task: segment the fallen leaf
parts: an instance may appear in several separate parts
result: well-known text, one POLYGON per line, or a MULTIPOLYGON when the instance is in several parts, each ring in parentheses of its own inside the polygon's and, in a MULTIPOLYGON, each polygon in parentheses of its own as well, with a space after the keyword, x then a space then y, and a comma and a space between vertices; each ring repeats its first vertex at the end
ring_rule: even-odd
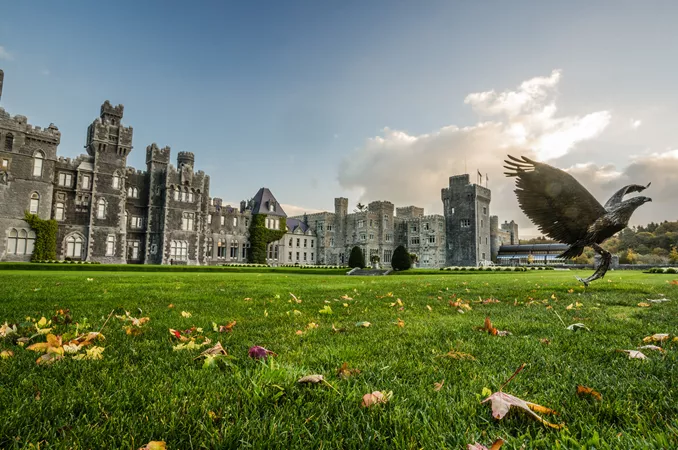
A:
POLYGON ((665 352, 666 351, 662 348, 658 346, 654 345, 644 345, 637 348, 641 349, 645 349, 657 351, 661 352, 665 352))
POLYGON ((0 338, 3 338, 12 334, 16 334, 17 332, 17 326, 15 325, 10 326, 6 321, 1 327, 0 325, 0 338))
POLYGON ((574 323, 567 327, 568 330, 573 331, 577 331, 583 329, 589 331, 591 330, 582 323, 574 323))
POLYGON ((298 330, 294 333, 299 336, 303 335, 304 332, 302 330, 298 330))
POLYGON ((333 323, 332 326, 332 331, 336 333, 339 332, 345 332, 346 330, 346 328, 337 328, 333 323))
POLYGON ((551 341, 547 338, 542 338, 541 340, 540 338, 540 343, 545 344, 543 345, 547 345, 551 343, 551 341))
POLYGON ((319 327, 317 323, 313 322, 311 322, 307 325, 307 329, 314 329, 319 327))
POLYGON ((476 442, 473 444, 467 444, 467 450, 498 450, 502 447, 504 443, 503 439, 500 438, 496 440, 495 441, 489 449, 485 446, 476 442))
POLYGON ((666 334, 662 333, 660 334, 656 334, 643 338, 643 342, 645 343, 654 342, 661 342, 665 341, 669 339, 669 334, 666 334))
POLYGON ((350 369, 347 362, 344 362, 337 372, 337 375, 339 378, 346 379, 361 372, 359 369, 350 369))
POLYGON ((442 382, 435 382, 434 385, 434 391, 438 392, 439 391, 442 389, 445 380, 444 379, 440 381, 442 382))
POLYGON ((319 311, 320 314, 324 314, 331 315, 333 312, 330 306, 328 305, 326 305, 321 309, 319 311))
POLYGON ((190 318, 192 315, 191 313, 186 311, 182 311, 181 313, 182 317, 186 318, 190 318))
POLYGON ((168 308, 172 309, 170 308, 174 308, 174 305, 173 304, 169 304, 168 307, 168 308))
POLYGON ((650 307, 651 305, 649 303, 645 302, 641 302, 636 306, 643 307, 650 307))
POLYGON ((367 321, 363 321, 359 322, 356 322, 355 326, 358 327, 370 327, 371 325, 371 323, 367 321))
POLYGON ((385 393, 380 391, 374 391, 374 392, 366 394, 362 397, 362 407, 370 407, 374 405, 380 404, 384 404, 388 402, 392 396, 392 392, 385 393))
POLYGON ((552 428, 559 429, 563 428, 565 424, 554 424, 547 421, 534 412, 535 411, 547 414, 556 414, 556 412, 550 409, 534 403, 527 402, 519 398, 501 391, 498 391, 489 396, 480 403, 484 403, 490 400, 492 407, 492 414, 494 418, 498 420, 504 417, 512 406, 520 408, 527 412, 533 417, 543 424, 552 428))
POLYGON ((211 340, 206 338, 204 342, 200 343, 200 344, 196 342, 194 338, 191 338, 188 342, 179 344, 172 347, 174 351, 191 350, 200 348, 211 343, 211 340))
POLYGON ((581 385, 577 385, 577 395, 581 396, 586 395, 590 396, 597 400, 601 401, 602 399, 602 395, 598 392, 593 389, 592 388, 581 385))
POLYGON ((248 297, 243 299, 245 300, 243 301, 251 301, 252 299, 248 297))
POLYGON ((629 359, 639 359, 644 360, 648 357, 641 352, 636 350, 619 350, 629 355, 629 359))
POLYGON ((476 360, 476 358, 472 355, 468 353, 465 353, 454 350, 450 350, 450 351, 443 355, 440 355, 440 357, 446 357, 459 360, 476 360))
POLYGON ((202 352, 199 356, 210 355, 227 355, 227 351, 222 346, 221 342, 218 342, 216 345, 202 352))
POLYGON ((14 352, 11 350, 2 350, 4 351, 0 352, 0 359, 8 359, 14 356, 14 352))
POLYGON ((291 292, 289 293, 293 300, 297 303, 301 303, 303 301, 299 299, 291 292))
POLYGON ((296 381, 299 383, 320 383, 324 381, 324 376, 320 374, 316 374, 312 375, 308 375, 303 377, 296 381))
POLYGON ((405 322, 402 319, 398 318, 396 322, 394 324, 399 327, 402 328, 405 326, 405 322))
POLYGON ((499 330, 493 326, 489 317, 488 315, 485 319, 483 327, 480 327, 480 330, 485 331, 492 335, 499 336, 506 336, 512 334, 508 331, 505 331, 499 330))
POLYGON ((266 359, 270 356, 277 356, 277 354, 263 347, 259 346, 254 346, 249 349, 248 354, 249 358, 260 359, 266 359))
POLYGON ((344 294, 344 295, 340 297, 341 299, 348 300, 353 300, 353 298, 348 296, 349 295, 344 294))
POLYGON ((87 349, 85 354, 81 354, 73 356, 73 360, 99 360, 103 359, 102 353, 106 349, 98 346, 94 346, 88 349, 87 349))
POLYGON ((571 294, 572 293, 574 292, 574 289, 568 289, 568 291, 567 292, 571 294))
POLYGON ((426 305, 426 308, 430 311, 432 311, 432 307, 430 305, 426 305))
POLYGON ((647 299, 647 302, 654 303, 659 303, 670 302, 670 299, 663 298, 660 298, 656 299, 647 299))
POLYGON ((150 441, 150 442, 145 445, 145 446, 138 449, 139 450, 164 450, 166 449, 166 445, 164 441, 150 441))
POLYGON ((232 321, 225 325, 220 325, 216 330, 215 327, 216 323, 213 323, 213 330, 222 333, 224 332, 229 333, 233 331, 233 327, 235 326, 237 322, 236 321, 232 321))

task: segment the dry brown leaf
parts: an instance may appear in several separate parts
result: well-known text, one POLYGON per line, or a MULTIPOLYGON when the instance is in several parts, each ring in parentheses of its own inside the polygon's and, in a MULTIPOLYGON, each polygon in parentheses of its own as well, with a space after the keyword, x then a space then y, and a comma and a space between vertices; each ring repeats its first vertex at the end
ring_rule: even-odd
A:
POLYGON ((450 351, 443 355, 440 355, 440 357, 446 357, 454 359, 463 360, 467 359, 470 360, 476 360, 476 358, 472 355, 468 353, 465 353, 454 350, 450 350, 450 351))
POLYGON ((484 322, 484 326, 480 328, 480 330, 485 331, 492 335, 499 336, 506 336, 512 334, 508 331, 505 331, 499 330, 493 326, 490 320, 489 316, 487 317, 486 317, 484 322))
POLYGON ((434 385, 434 391, 438 392, 439 391, 441 390, 444 385, 444 380, 445 382, 444 378, 441 382, 435 382, 434 385))
POLYGON ((545 425, 555 429, 560 429, 564 427, 564 424, 554 424, 545 420, 535 413, 535 411, 547 414, 556 414, 556 412, 548 408, 533 403, 527 402, 515 396, 499 391, 492 394, 480 403, 484 403, 490 400, 492 407, 492 414, 494 418, 498 420, 504 417, 512 406, 520 408, 527 412, 533 417, 545 425))
POLYGON ((207 355, 227 355, 227 351, 225 350, 220 342, 219 341, 216 345, 208 349, 207 349, 200 354, 200 356, 207 355))
POLYGON ((359 369, 353 369, 349 368, 348 363, 344 362, 337 372, 337 375, 339 378, 346 379, 361 372, 359 369))
POLYGON ((370 407, 374 405, 380 404, 384 404, 388 402, 392 395, 392 392, 385 393, 380 391, 374 391, 374 392, 366 394, 362 397, 362 407, 370 407))
POLYGON ((218 329, 218 332, 222 333, 225 332, 231 332, 233 331, 233 327, 235 326, 237 322, 236 321, 232 321, 226 325, 220 325, 218 329))
POLYGON ((502 447, 504 443, 504 439, 498 438, 492 445, 489 449, 485 446, 476 442, 473 444, 467 444, 467 450, 498 450, 502 447))
POLYGON ((593 389, 592 388, 581 385, 577 385, 577 395, 582 396, 586 395, 590 396, 599 401, 603 400, 602 399, 602 394, 601 394, 593 389))
POLYGON ((654 350, 655 351, 664 352, 666 351, 662 348, 658 346, 654 345, 644 345, 637 348, 642 349, 654 350))
POLYGON ((644 360, 648 357, 641 352, 636 350, 619 350, 624 353, 628 354, 629 358, 632 359, 639 359, 644 360))
POLYGON ((290 292, 291 293, 289 293, 293 300, 298 304, 302 302, 302 300, 297 298, 294 294, 290 292))
POLYGON ((661 342, 665 341, 669 339, 669 334, 665 334, 663 333, 661 334, 656 334, 643 338, 643 342, 645 343, 656 342, 661 342))
POLYGON ((651 304, 650 304, 646 302, 641 302, 636 306, 643 307, 651 307, 651 304))
POLYGON ((308 375, 301 378, 296 382, 300 383, 320 383, 324 381, 324 376, 320 374, 314 374, 312 375, 308 375))
POLYGON ((402 319, 398 318, 396 322, 394 324, 399 327, 402 328, 405 326, 405 322, 402 319))
POLYGON ((545 344, 543 345, 547 345, 551 343, 551 341, 547 338, 542 338, 541 340, 540 338, 540 343, 545 344))

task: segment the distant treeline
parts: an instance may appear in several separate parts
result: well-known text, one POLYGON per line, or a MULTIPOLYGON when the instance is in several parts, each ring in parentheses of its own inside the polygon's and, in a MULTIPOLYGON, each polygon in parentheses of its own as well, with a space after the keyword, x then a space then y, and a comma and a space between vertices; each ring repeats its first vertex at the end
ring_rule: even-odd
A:
MULTIPOLYGON (((604 243, 603 247, 612 253, 619 255, 620 263, 625 264, 678 264, 678 221, 665 221, 660 223, 652 222, 645 226, 639 226, 625 229, 604 243)), ((588 247, 582 256, 573 261, 577 263, 592 263, 594 252, 588 247)), ((553 243, 554 241, 541 237, 521 241, 520 244, 538 244, 553 243)))

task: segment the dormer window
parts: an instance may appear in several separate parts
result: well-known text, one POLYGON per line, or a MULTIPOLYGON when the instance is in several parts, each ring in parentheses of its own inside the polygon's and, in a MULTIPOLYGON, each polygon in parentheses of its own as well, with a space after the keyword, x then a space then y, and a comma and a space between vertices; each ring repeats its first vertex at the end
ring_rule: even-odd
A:
POLYGON ((270 201, 268 203, 268 210, 271 212, 275 211, 275 206, 274 202, 270 201))

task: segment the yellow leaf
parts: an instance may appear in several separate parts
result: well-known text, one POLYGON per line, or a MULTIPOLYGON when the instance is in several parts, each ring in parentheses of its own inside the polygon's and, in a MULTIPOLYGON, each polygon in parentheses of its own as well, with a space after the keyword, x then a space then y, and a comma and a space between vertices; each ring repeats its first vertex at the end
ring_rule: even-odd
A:
POLYGON ((74 360, 99 360, 103 359, 102 353, 106 349, 98 346, 94 346, 88 349, 87 349, 85 354, 80 354, 73 357, 74 360))
POLYGON ((2 350, 4 351, 0 352, 0 358, 3 359, 7 359, 14 356, 14 354, 12 350, 2 350))
POLYGON ((189 318, 193 315, 189 312, 183 311, 181 313, 182 317, 187 318, 189 318))
POLYGON ((644 302, 642 302, 638 303, 638 306, 641 307, 648 307, 652 306, 648 303, 644 302))
POLYGON ((589 387, 584 386, 582 385, 578 385, 577 388, 577 395, 581 396, 584 395, 588 395, 600 401, 602 400, 602 395, 598 392, 589 387))
POLYGON ((401 319, 399 318, 398 318, 396 323, 395 321, 395 325, 401 328, 403 328, 405 326, 405 322, 401 319))
POLYGON ((432 307, 430 305, 426 305, 426 308, 430 311, 432 311, 432 307))
POLYGON ((138 449, 139 450, 166 450, 166 445, 164 441, 150 441, 150 442, 146 444, 147 445, 138 449))

